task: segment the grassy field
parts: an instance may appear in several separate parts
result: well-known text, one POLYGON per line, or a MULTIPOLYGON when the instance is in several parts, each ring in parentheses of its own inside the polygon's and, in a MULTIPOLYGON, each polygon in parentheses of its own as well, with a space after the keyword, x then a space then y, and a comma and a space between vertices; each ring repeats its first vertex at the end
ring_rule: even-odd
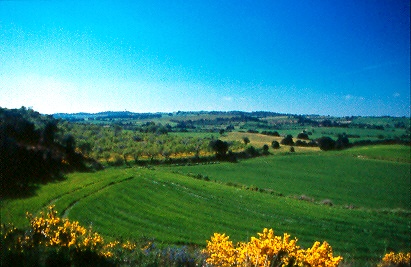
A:
POLYGON ((205 246, 205 240, 209 239, 213 232, 225 232, 235 241, 245 241, 265 227, 272 228, 280 235, 285 232, 297 237, 301 246, 308 246, 317 240, 330 242, 336 254, 344 256, 347 262, 354 261, 356 266, 374 265, 389 248, 396 251, 409 249, 410 213, 410 168, 409 147, 395 146, 374 146, 335 152, 273 155, 240 162, 178 167, 134 168, 110 168, 96 173, 75 173, 68 175, 66 180, 41 186, 33 196, 22 199, 3 200, 1 210, 2 223, 12 222, 21 227, 26 225, 25 212, 37 213, 46 206, 53 204, 62 215, 92 227, 106 237, 129 239, 151 238, 162 244, 191 244, 205 246), (284 196, 248 190, 244 187, 227 186, 229 182, 268 188, 284 196), (191 172, 208 175, 212 181, 198 180, 183 174, 191 172), (299 200, 293 197, 303 194, 315 198, 313 202, 299 200), (326 198, 331 199, 335 205, 331 207, 317 203, 326 198), (348 203, 360 207, 356 209, 344 208, 348 203))
POLYGON ((235 164, 229 163, 224 163, 212 165, 204 165, 169 167, 167 169, 175 172, 207 175, 210 179, 225 183, 232 183, 247 186, 253 186, 265 189, 269 189, 287 196, 297 196, 305 195, 317 201, 329 199, 336 205, 352 205, 359 207, 378 209, 409 209, 411 202, 409 197, 410 179, 410 164, 409 147, 403 146, 374 146, 350 149, 341 151, 310 153, 283 154, 252 159, 235 164))

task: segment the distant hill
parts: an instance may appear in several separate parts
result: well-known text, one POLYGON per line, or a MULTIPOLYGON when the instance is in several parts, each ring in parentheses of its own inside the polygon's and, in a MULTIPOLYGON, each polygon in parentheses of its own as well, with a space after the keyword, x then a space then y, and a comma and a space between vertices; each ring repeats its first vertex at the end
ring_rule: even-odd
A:
POLYGON ((57 119, 61 118, 70 121, 79 121, 91 119, 97 120, 104 119, 124 119, 129 118, 138 119, 159 118, 163 115, 160 113, 137 113, 126 111, 104 111, 106 112, 92 113, 86 113, 82 112, 78 113, 58 113, 51 115, 57 119))

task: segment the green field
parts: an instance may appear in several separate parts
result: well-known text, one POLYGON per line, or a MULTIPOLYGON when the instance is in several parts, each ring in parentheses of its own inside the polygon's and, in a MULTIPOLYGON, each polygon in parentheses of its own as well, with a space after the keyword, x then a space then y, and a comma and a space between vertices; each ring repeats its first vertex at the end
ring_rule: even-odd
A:
POLYGON ((370 147, 362 147, 341 151, 283 155, 268 157, 261 157, 241 162, 237 164, 225 163, 210 165, 204 165, 169 167, 165 169, 176 172, 207 175, 210 179, 225 183, 233 183, 246 186, 253 186, 265 189, 269 189, 287 196, 297 196, 306 195, 318 201, 329 199, 336 205, 352 205, 359 207, 378 209, 410 209, 410 199, 409 195, 410 181, 410 148, 405 146, 374 146, 370 147))
POLYGON ((3 201, 1 209, 2 222, 11 222, 20 227, 26 226, 25 212, 37 213, 45 207, 53 204, 61 214, 86 226, 91 226, 105 237, 137 240, 143 238, 155 239, 159 244, 191 244, 205 246, 205 240, 209 239, 213 232, 225 232, 235 241, 245 241, 265 227, 272 228, 280 235, 285 232, 297 237, 301 246, 309 246, 316 240, 329 242, 337 254, 345 257, 347 263, 354 261, 356 266, 375 265, 388 249, 399 251, 409 249, 410 239, 410 170, 409 147, 395 146, 373 146, 334 152, 321 152, 305 154, 284 154, 258 158, 239 162, 189 166, 145 168, 112 168, 93 173, 75 173, 68 175, 66 180, 41 186, 32 197, 3 201), (211 182, 188 177, 185 173, 199 173, 210 176, 211 182), (263 193, 245 189, 251 186, 273 190, 274 194, 267 190, 263 193), (335 206, 329 207, 318 202, 327 198, 333 202, 335 206), (301 194, 314 198, 313 202, 297 200, 301 194), (349 209, 344 206, 351 204, 358 208, 349 209), (245 186, 231 186, 235 184, 245 186))

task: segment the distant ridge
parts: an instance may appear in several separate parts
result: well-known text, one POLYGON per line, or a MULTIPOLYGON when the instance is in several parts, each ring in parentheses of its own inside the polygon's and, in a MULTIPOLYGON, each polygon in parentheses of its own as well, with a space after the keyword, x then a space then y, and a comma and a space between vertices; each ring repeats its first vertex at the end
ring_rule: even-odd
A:
MULTIPOLYGON (((220 115, 246 116, 264 117, 271 116, 297 116, 294 114, 287 114, 275 112, 267 111, 254 111, 250 112, 240 111, 188 111, 166 112, 157 112, 153 113, 151 112, 143 113, 139 113, 127 111, 102 111, 104 112, 90 113, 85 112, 73 113, 56 113, 51 115, 55 118, 65 118, 63 119, 71 118, 100 117, 123 118, 128 117, 133 118, 145 116, 161 117, 163 115, 167 115, 171 116, 176 115, 195 115, 199 114, 220 115)), ((312 116, 320 116, 318 115, 309 115, 312 116)))
POLYGON ((103 111, 105 112, 91 113, 87 113, 83 112, 77 113, 57 113, 52 115, 53 117, 57 119, 76 120, 82 120, 90 118, 98 119, 109 118, 115 119, 118 118, 132 118, 141 119, 154 118, 158 118, 162 116, 161 113, 137 113, 126 111, 103 111))

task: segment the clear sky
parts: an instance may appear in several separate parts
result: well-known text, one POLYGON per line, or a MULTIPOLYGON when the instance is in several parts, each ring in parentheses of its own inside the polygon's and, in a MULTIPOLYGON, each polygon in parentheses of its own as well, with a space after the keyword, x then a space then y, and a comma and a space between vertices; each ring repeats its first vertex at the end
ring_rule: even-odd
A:
POLYGON ((126 1, 0 1, 0 106, 8 108, 30 107, 42 113, 115 111, 158 112, 213 110, 270 111, 295 114, 397 116, 410 116, 410 0, 359 0, 261 1, 257 0, 225 1, 168 0, 126 1))

